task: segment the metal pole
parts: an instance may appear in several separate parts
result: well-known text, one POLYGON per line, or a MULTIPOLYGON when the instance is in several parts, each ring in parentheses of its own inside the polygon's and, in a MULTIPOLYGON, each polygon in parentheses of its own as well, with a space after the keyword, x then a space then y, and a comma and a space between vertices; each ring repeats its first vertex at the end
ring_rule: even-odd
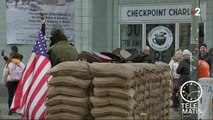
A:
POLYGON ((177 95, 179 100, 180 106, 179 105, 180 111, 180 120, 183 120, 183 108, 181 103, 183 103, 183 100, 180 94, 177 95))
MULTIPOLYGON (((196 8, 200 9, 199 4, 199 0, 192 0, 192 11, 194 11, 194 13, 196 13, 191 15, 192 20, 191 25, 191 33, 190 48, 191 52, 192 50, 193 55, 191 59, 190 74, 191 80, 196 81, 197 83, 198 79, 198 62, 199 46, 199 39, 198 41, 199 35, 199 18, 200 16, 196 14, 197 10, 196 8)), ((198 119, 198 118, 197 114, 191 114, 190 117, 190 119, 198 119)), ((190 85, 190 91, 195 89, 197 88, 192 88, 190 85)))

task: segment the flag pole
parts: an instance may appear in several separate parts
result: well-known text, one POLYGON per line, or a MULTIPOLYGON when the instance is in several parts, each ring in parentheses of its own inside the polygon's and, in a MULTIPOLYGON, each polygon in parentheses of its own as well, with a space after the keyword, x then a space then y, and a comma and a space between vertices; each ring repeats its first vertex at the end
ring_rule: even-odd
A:
POLYGON ((41 20, 42 24, 42 28, 41 29, 43 36, 45 36, 46 25, 45 24, 45 12, 44 11, 40 11, 41 20))

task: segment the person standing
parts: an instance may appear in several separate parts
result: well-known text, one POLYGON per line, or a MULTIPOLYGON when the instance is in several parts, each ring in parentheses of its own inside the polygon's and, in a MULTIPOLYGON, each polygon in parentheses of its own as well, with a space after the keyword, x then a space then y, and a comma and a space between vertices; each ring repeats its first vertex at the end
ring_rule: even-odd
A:
POLYGON ((213 48, 210 48, 208 53, 208 57, 204 59, 209 65, 210 69, 210 77, 213 77, 213 48))
POLYGON ((10 0, 6 0, 6 8, 8 9, 9 8, 7 4, 9 1, 10 0))
POLYGON ((176 51, 174 56, 172 57, 170 62, 169 64, 171 71, 170 71, 172 78, 173 88, 173 92, 172 97, 173 103, 172 107, 173 107, 175 111, 178 111, 179 105, 179 100, 177 96, 176 95, 179 89, 179 80, 180 74, 177 74, 176 70, 178 66, 180 61, 182 60, 182 50, 177 50, 179 51, 176 51))
POLYGON ((78 53, 76 49, 73 45, 69 44, 67 39, 65 35, 64 36, 64 31, 62 25, 58 24, 55 24, 52 29, 51 31, 51 35, 50 40, 51 40, 50 47, 48 51, 48 53, 51 63, 52 67, 62 62, 69 61, 76 61, 78 58, 78 53))
POLYGON ((15 8, 17 8, 19 0, 15 0, 15 8))
POLYGON ((176 70, 177 74, 180 74, 179 82, 179 86, 181 86, 186 82, 190 80, 190 58, 192 57, 192 53, 187 49, 185 49, 182 54, 183 54, 183 57, 182 62, 181 60, 176 70))
POLYGON ((150 53, 151 55, 150 48, 149 46, 145 46, 142 53, 134 56, 130 57, 129 61, 132 61, 134 63, 141 62, 150 63, 154 63, 154 60, 151 58, 150 53))
POLYGON ((18 47, 16 46, 12 46, 11 48, 11 52, 9 57, 5 55, 5 51, 3 49, 1 54, 6 63, 9 59, 10 59, 12 55, 16 53, 17 54, 18 54, 20 60, 22 61, 23 57, 23 55, 19 53, 18 52, 18 47))
POLYGON ((10 111, 10 107, 12 103, 13 97, 15 93, 17 87, 23 73, 25 67, 24 63, 22 63, 19 57, 19 54, 15 53, 14 53, 11 58, 11 62, 10 60, 4 67, 3 72, 3 82, 5 85, 7 87, 9 96, 8 97, 8 103, 9 111, 8 115, 12 115, 12 112, 10 111))
POLYGON ((208 57, 207 48, 206 44, 201 44, 200 47, 199 60, 203 60, 207 58, 208 57))
MULTIPOLYGON (((179 88, 186 82, 190 80, 190 60, 192 56, 192 53, 187 49, 185 49, 182 54, 183 54, 183 58, 180 62, 176 70, 177 74, 180 74, 179 83, 179 88)), ((185 92, 188 93, 189 93, 189 86, 185 88, 185 92)), ((185 103, 187 102, 183 100, 184 104, 185 103)), ((187 109, 185 107, 185 105, 183 109, 187 109)))

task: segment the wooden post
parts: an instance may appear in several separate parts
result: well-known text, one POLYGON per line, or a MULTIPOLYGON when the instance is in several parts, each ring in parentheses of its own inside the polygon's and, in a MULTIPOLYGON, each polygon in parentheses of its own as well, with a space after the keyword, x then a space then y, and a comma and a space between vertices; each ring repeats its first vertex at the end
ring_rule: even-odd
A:
POLYGON ((0 120, 3 120, 4 118, 1 114, 1 109, 0 111, 0 120))
POLYGON ((42 28, 41 29, 43 30, 41 30, 43 34, 44 37, 45 35, 46 26, 45 23, 45 12, 44 11, 40 11, 40 13, 42 24, 42 28))
POLYGON ((147 114, 145 113, 140 113, 140 120, 147 120, 147 114))
POLYGON ((180 94, 180 89, 177 94, 179 101, 179 107, 180 111, 179 109, 180 113, 180 120, 183 120, 183 110, 182 106, 183 100, 180 94))

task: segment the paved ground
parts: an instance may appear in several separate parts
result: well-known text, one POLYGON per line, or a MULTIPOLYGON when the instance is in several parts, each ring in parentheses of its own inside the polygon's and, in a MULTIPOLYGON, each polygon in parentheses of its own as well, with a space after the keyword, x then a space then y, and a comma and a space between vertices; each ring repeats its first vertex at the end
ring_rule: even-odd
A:
POLYGON ((21 119, 21 116, 17 114, 14 114, 11 116, 8 115, 8 106, 7 102, 8 96, 7 98, 8 94, 6 87, 4 85, 0 84, 0 106, 1 116, 3 116, 5 120, 17 119, 21 119))
MULTIPOLYGON (((9 115, 11 116, 7 115, 9 113, 6 111, 2 110, 1 113, 2 111, 2 115, 0 116, 4 117, 2 118, 6 120, 17 119, 21 119, 21 116, 17 114, 9 115)), ((2 106, 3 105, 0 106, 1 108, 2 106)))
POLYGON ((180 120, 180 116, 178 112, 175 112, 172 108, 170 109, 171 113, 170 119, 175 120, 180 120))
POLYGON ((11 119, 9 120, 14 119, 21 119, 21 116, 17 114, 13 114, 12 116, 10 115, 9 117, 8 112, 8 110, 7 97, 1 97, 0 95, 1 100, 0 98, 1 102, 0 103, 1 117, 2 115, 4 119, 11 119))

